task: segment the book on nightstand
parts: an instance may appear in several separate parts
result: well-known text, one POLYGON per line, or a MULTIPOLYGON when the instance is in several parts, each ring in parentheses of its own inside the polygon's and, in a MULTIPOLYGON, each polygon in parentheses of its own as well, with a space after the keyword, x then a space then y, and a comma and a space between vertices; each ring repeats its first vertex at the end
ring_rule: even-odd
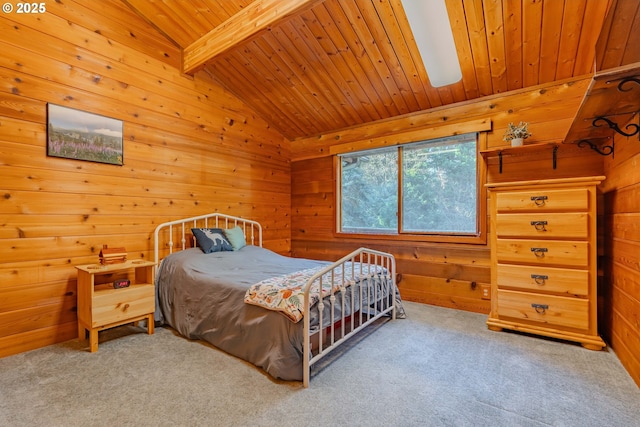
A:
POLYGON ((125 262, 127 258, 127 253, 125 247, 117 248, 108 248, 108 245, 104 245, 99 255, 100 263, 104 265, 112 264, 121 263, 125 262))

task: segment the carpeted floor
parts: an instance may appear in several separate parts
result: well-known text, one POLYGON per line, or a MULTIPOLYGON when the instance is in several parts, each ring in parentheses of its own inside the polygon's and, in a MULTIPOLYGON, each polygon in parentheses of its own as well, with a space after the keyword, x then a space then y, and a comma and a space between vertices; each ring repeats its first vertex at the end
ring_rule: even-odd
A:
POLYGON ((483 315, 406 302, 407 318, 374 326, 333 358, 329 365, 316 368, 309 389, 303 389, 300 384, 275 381, 255 367, 199 342, 181 338, 168 328, 159 328, 150 336, 140 329, 129 326, 101 332, 98 353, 89 354, 87 344, 77 340, 0 359, 0 426, 418 426, 640 426, 640 391, 611 350, 594 352, 573 344, 509 333, 487 331, 483 315))

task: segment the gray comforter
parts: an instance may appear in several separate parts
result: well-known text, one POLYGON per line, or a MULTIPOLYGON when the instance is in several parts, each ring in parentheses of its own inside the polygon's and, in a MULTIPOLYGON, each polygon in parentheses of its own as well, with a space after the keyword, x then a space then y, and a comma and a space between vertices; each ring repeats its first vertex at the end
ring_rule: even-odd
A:
MULTIPOLYGON (((285 257, 266 249, 254 246, 247 246, 238 251, 205 254, 198 248, 189 249, 172 254, 162 261, 156 279, 157 297, 156 321, 168 324, 185 337, 205 340, 220 349, 260 367, 274 377, 286 380, 302 380, 303 322, 294 323, 280 313, 244 303, 245 292, 251 285, 266 279, 322 265, 327 266, 328 262, 285 257)), ((311 324, 318 323, 316 313, 310 317, 311 324)))
POLYGON ((245 292, 253 284, 265 279, 328 263, 324 262, 284 257, 261 247, 247 246, 236 252, 218 252, 207 254, 196 248, 175 253, 163 260, 158 272, 156 320, 169 324, 183 336, 193 339, 202 339, 231 354, 259 366, 274 377, 289 380, 302 380, 302 370, 301 366, 303 334, 301 323, 294 324, 281 314, 244 303, 245 292))

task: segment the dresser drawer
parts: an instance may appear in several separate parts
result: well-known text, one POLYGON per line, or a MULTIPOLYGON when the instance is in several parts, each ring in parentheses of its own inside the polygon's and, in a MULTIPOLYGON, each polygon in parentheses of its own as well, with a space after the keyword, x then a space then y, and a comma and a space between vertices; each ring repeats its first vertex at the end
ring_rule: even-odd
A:
POLYGON ((155 312, 154 284, 145 284, 143 285, 133 285, 127 288, 106 290, 102 290, 96 293, 93 299, 92 316, 92 327, 100 327, 123 320, 155 312))
POLYGON ((584 330, 589 328, 589 308, 587 299, 574 298, 504 290, 498 290, 497 303, 501 319, 505 317, 542 323, 552 326, 569 327, 584 330))
POLYGON ((498 212, 539 211, 587 211, 589 207, 588 205, 589 195, 587 188, 578 188, 576 189, 547 189, 506 192, 500 192, 496 194, 496 208, 498 212))
POLYGON ((588 249, 589 245, 587 241, 532 240, 520 239, 496 239, 496 255, 498 262, 505 262, 525 264, 545 266, 567 266, 571 267, 584 268, 588 267, 589 255, 588 249))
POLYGON ((496 233, 500 237, 548 238, 586 239, 588 236, 588 221, 589 215, 585 213, 546 213, 527 214, 523 213, 519 214, 496 214, 496 233))
POLYGON ((568 296, 573 295, 588 296, 589 273, 588 270, 569 269, 532 266, 498 264, 496 273, 497 275, 497 286, 500 288, 508 287, 528 291, 564 294, 568 296))

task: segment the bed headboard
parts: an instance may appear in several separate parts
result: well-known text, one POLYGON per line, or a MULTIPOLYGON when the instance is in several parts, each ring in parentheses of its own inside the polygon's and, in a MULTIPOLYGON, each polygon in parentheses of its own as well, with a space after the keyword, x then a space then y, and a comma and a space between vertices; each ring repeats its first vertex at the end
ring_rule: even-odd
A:
POLYGON ((262 247, 262 227, 258 222, 237 217, 218 213, 213 213, 166 222, 157 226, 154 233, 154 257, 157 267, 162 258, 172 253, 196 246, 195 242, 195 238, 191 232, 191 228, 221 228, 225 229, 240 226, 243 230, 247 244, 258 246, 262 247))

